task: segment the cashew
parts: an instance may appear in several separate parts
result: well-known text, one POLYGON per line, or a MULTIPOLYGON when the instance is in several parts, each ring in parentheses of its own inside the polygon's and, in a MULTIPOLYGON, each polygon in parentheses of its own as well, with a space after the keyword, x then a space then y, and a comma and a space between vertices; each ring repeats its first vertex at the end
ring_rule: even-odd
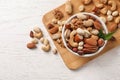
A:
POLYGON ((110 11, 109 9, 107 12, 107 15, 111 15, 112 13, 111 9, 110 11))
POLYGON ((112 17, 113 15, 114 17, 119 15, 119 12, 117 11, 115 11, 112 13, 112 17))
POLYGON ((86 4, 86 5, 91 3, 93 1, 91 0, 83 0, 83 3, 86 4))
POLYGON ((31 42, 35 44, 39 43, 38 42, 38 39, 37 38, 33 38, 31 42))
POLYGON ((73 30, 70 34, 70 38, 68 42, 69 42, 69 44, 73 47, 78 47, 78 43, 76 42, 74 42, 74 35, 77 33, 76 30, 73 30))
POLYGON ((84 30, 80 28, 79 28, 76 30, 79 35, 84 35, 84 30))
POLYGON ((87 17, 87 16, 83 14, 80 13, 76 15, 78 19, 79 18, 83 20, 88 18, 87 17))
POLYGON ((42 43, 44 42, 44 38, 42 37, 40 40, 41 44, 42 43))
POLYGON ((68 14, 72 14, 73 9, 72 11, 72 5, 70 1, 67 1, 65 4, 65 12, 68 14))
POLYGON ((107 7, 105 7, 99 11, 101 12, 101 13, 105 15, 106 14, 108 10, 107 7))
POLYGON ((108 15, 107 20, 108 21, 112 21, 113 20, 113 16, 112 15, 108 15))
POLYGON ((88 30, 84 30, 84 37, 88 38, 91 34, 88 30))
POLYGON ((42 32, 38 32, 40 33, 34 33, 34 37, 38 39, 39 39, 43 36, 42 32))
POLYGON ((100 32, 96 29, 94 29, 90 32, 94 35, 98 35, 99 33, 100 32))
POLYGON ((120 23, 120 16, 115 19, 115 23, 118 23, 116 24, 120 23))
POLYGON ((108 1, 108 4, 111 5, 111 10, 113 11, 117 9, 117 5, 115 1, 110 1, 112 0, 108 1))
POLYGON ((41 48, 42 50, 46 52, 50 51, 51 48, 49 44, 45 45, 44 44, 41 48))
POLYGON ((105 23, 106 23, 106 18, 104 17, 100 17, 101 20, 105 23))
POLYGON ((64 36, 67 40, 70 36, 71 31, 68 29, 66 29, 64 35, 64 36))
POLYGON ((53 40, 57 40, 57 39, 61 38, 61 35, 58 33, 54 34, 53 33, 52 38, 53 40))
POLYGON ((89 27, 93 25, 93 20, 91 19, 87 19, 89 20, 83 21, 83 25, 86 27, 89 27))
POLYGON ((79 8, 80 13, 81 12, 84 11, 85 8, 84 5, 80 5, 79 8))
POLYGON ((101 1, 104 5, 105 4, 109 1, 107 0, 100 0, 100 3, 101 1))
POLYGON ((44 45, 48 45, 49 43, 48 39, 44 39, 43 43, 44 45))
POLYGON ((41 29, 39 27, 35 27, 33 28, 34 32, 39 33, 41 32, 41 29))
POLYGON ((58 19, 57 21, 57 19, 52 19, 52 23, 55 24, 57 24, 58 19))

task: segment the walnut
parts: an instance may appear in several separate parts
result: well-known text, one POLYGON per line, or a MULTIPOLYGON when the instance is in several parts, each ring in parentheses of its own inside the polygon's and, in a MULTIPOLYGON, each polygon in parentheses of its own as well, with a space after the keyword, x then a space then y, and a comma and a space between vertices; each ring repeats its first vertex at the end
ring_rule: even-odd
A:
POLYGON ((53 14, 56 19, 61 20, 64 16, 62 12, 58 10, 54 10, 53 14))

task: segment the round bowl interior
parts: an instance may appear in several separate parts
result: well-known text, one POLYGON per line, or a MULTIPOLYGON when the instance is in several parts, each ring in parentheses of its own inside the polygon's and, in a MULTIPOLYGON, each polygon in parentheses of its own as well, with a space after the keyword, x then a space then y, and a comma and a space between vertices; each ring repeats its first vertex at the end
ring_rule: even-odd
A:
MULTIPOLYGON (((85 57, 90 57, 95 55, 99 53, 100 53, 101 50, 103 50, 107 43, 107 40, 105 40, 105 44, 100 48, 99 49, 97 52, 89 54, 81 55, 80 55, 75 52, 74 52, 70 49, 68 47, 65 40, 64 35, 65 30, 65 26, 64 24, 62 31, 62 39, 65 46, 67 50, 74 54, 78 56, 85 57)), ((97 16, 91 13, 83 12, 82 13, 78 13, 78 14, 82 14, 89 15, 93 17, 101 23, 106 34, 108 33, 108 30, 104 22, 97 16)), ((66 21, 65 25, 66 24, 69 23, 71 20, 72 19, 76 16, 78 15, 76 14, 72 16, 66 21)))

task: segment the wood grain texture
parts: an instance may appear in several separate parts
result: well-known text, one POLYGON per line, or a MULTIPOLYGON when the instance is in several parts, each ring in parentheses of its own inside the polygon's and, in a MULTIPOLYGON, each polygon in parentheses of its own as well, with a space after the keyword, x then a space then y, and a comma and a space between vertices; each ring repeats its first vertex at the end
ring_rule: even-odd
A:
MULTIPOLYGON (((106 46, 103 50, 104 51, 101 51, 98 55, 91 57, 83 58, 75 55, 69 52, 67 49, 60 47, 60 45, 55 42, 57 41, 54 41, 54 43, 56 46, 58 50, 59 51, 62 58, 64 62, 68 68, 74 70, 79 68, 86 64, 86 63, 99 56, 116 47, 120 45, 120 39, 119 37, 120 31, 118 28, 118 30, 114 35, 117 40, 115 41, 109 41, 106 46)), ((54 18, 53 13, 52 15, 53 10, 44 15, 43 20, 44 25, 47 26, 47 24, 51 22, 51 18, 52 19, 54 18)), ((83 4, 82 3, 82 1, 80 0, 71 0, 71 2, 73 6, 73 14, 80 12, 78 10, 79 5, 83 4)), ((67 15, 64 10, 65 6, 65 4, 64 4, 59 7, 55 9, 57 9, 64 13, 64 18, 61 20, 65 20, 69 18, 70 16, 67 15)), ((89 4, 91 5, 86 5, 85 7, 85 11, 87 12, 91 12, 94 6, 94 4, 89 4)), ((115 22, 108 22, 107 25, 108 31, 110 26, 110 25, 115 22)), ((116 0, 117 6, 120 7, 120 2, 116 0)), ((103 16, 102 14, 99 15, 103 16)), ((117 10, 120 11, 120 9, 117 10)), ((46 28, 48 31, 47 27, 46 28)), ((51 37, 51 34, 50 35, 51 37)))

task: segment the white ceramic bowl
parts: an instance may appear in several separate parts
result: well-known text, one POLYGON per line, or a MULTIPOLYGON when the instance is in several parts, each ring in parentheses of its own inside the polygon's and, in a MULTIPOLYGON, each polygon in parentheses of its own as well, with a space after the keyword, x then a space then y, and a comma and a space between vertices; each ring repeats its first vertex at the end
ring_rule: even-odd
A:
MULTIPOLYGON (((78 53, 74 52, 69 48, 68 47, 66 43, 66 41, 64 35, 65 30, 65 26, 64 24, 62 31, 62 39, 65 46, 68 51, 78 56, 85 57, 89 57, 99 54, 104 48, 106 46, 107 40, 105 40, 105 44, 100 48, 99 49, 97 52, 89 54, 79 55, 78 53)), ((96 19, 97 20, 101 23, 106 34, 108 34, 108 30, 104 22, 97 16, 92 13, 83 12, 80 14, 84 14, 89 15, 96 19)), ((76 14, 72 16, 66 21, 65 25, 66 24, 69 23, 71 20, 72 19, 76 16, 78 15, 76 14)), ((79 14, 79 13, 78 12, 78 14, 79 14)))

